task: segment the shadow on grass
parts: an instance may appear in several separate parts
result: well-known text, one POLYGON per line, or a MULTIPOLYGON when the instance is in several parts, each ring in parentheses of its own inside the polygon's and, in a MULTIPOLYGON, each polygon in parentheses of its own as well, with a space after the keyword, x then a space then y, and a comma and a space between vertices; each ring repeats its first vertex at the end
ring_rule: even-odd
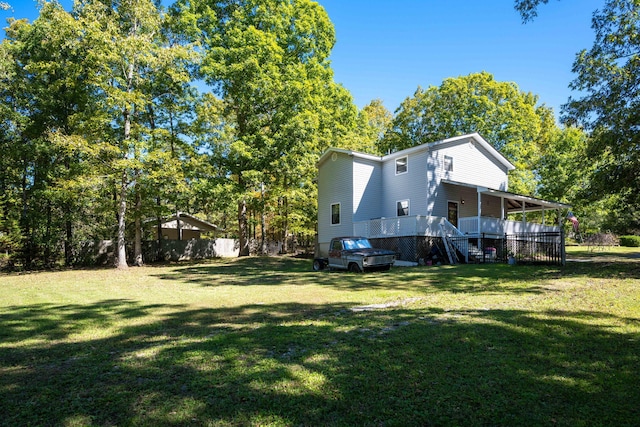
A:
POLYGON ((511 289, 502 282, 518 277, 519 273, 505 265, 471 265, 404 268, 395 268, 386 272, 369 272, 362 274, 355 274, 344 271, 311 271, 311 261, 285 257, 250 257, 246 258, 218 260, 208 263, 185 267, 177 266, 169 271, 152 275, 161 279, 178 282, 191 283, 207 287, 226 286, 257 286, 306 285, 312 284, 346 290, 373 289, 386 289, 390 287, 396 290, 403 290, 427 293, 436 291, 445 287, 451 291, 486 292, 490 287, 494 286, 502 291, 525 292, 538 292, 536 287, 523 288, 519 287, 511 289))
POLYGON ((425 294, 442 291, 472 293, 487 293, 494 292, 520 294, 545 292, 550 282, 562 278, 573 278, 577 277, 594 278, 640 279, 640 259, 630 256, 621 261, 617 258, 602 257, 584 262, 569 261, 566 266, 551 266, 491 264, 480 264, 445 266, 394 268, 390 271, 356 274, 340 271, 311 271, 311 261, 285 257, 254 257, 218 260, 198 265, 180 266, 152 275, 165 280, 195 284, 206 287, 229 286, 247 286, 316 285, 345 290, 380 289, 389 289, 425 294))
POLYGON ((127 300, 110 300, 91 305, 38 305, 7 308, 0 318, 0 409, 3 425, 482 425, 635 425, 640 416, 640 343, 638 334, 619 330, 637 330, 639 319, 623 319, 596 312, 531 312, 523 310, 449 311, 429 308, 352 312, 347 304, 313 305, 293 304, 251 305, 232 308, 187 310, 180 306, 141 305, 127 300), (80 332, 97 324, 113 330, 108 336, 94 337, 80 332))

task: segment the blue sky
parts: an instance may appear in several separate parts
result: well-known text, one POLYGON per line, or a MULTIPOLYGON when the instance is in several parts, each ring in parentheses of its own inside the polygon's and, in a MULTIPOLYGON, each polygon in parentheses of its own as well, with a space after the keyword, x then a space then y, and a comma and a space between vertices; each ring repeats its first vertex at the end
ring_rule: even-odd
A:
POLYGON ((331 57, 336 80, 350 90, 358 106, 362 107, 375 98, 382 99, 386 107, 393 112, 407 96, 412 96, 417 87, 439 86, 443 79, 484 71, 491 73, 498 81, 513 81, 524 91, 537 94, 540 102, 554 108, 556 115, 571 93, 567 85, 574 79, 571 69, 576 54, 579 50, 591 48, 595 35, 590 27, 592 12, 603 6, 604 0, 553 0, 539 8, 539 16, 532 22, 523 25, 512 0, 360 0, 320 0, 335 26, 337 41, 331 57))
MULTIPOLYGON (((539 15, 533 22, 522 24, 520 17, 514 9, 512 0, 319 0, 335 27, 337 42, 331 57, 336 81, 343 84, 352 94, 357 105, 361 108, 373 99, 380 98, 392 113, 405 98, 412 95, 418 86, 427 87, 440 85, 443 79, 483 71, 493 74, 498 81, 514 81, 521 90, 538 94, 540 102, 554 108, 557 115, 561 106, 571 94, 568 85, 574 77, 571 70, 575 55, 579 50, 591 47, 594 37, 591 26, 591 15, 597 8, 602 7, 604 0, 553 0, 539 9, 539 15)), ((8 16, 36 18, 36 0, 4 0, 13 6, 13 12, 0 11, 2 22, 8 16)), ((72 0, 63 0, 62 4, 69 9, 72 0)))

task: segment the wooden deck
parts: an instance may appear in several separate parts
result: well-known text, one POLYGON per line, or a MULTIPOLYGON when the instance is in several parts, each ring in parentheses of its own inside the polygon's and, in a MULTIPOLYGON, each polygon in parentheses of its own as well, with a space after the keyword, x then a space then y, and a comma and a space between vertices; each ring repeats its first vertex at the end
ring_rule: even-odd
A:
POLYGON ((552 232, 560 231, 560 227, 528 222, 523 222, 484 217, 473 217, 459 218, 458 228, 452 227, 445 217, 429 216, 404 216, 406 217, 383 218, 354 222, 354 235, 370 238, 400 237, 413 236, 427 236, 442 237, 442 225, 448 235, 470 236, 468 237, 484 235, 501 236, 508 234, 552 232))

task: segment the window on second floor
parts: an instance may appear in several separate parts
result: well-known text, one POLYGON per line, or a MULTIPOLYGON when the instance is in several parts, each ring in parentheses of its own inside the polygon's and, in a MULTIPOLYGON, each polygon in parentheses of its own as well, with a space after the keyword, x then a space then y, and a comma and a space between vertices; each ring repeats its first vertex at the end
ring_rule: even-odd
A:
POLYGON ((407 156, 396 159, 396 175, 402 174, 407 172, 408 170, 408 158, 407 156))
POLYGON ((450 156, 446 156, 445 154, 444 159, 444 171, 447 172, 452 172, 453 170, 453 158, 450 156))

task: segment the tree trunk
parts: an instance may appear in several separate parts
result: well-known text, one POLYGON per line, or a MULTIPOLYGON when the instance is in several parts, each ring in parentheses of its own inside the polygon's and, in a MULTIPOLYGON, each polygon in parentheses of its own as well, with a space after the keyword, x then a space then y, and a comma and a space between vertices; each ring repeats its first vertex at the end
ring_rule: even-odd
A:
POLYGON ((239 236, 239 257, 248 256, 250 255, 249 248, 248 230, 247 211, 246 200, 243 198, 238 204, 238 214, 239 236))
POLYGON ((267 253, 266 230, 265 206, 264 199, 264 183, 261 183, 261 254, 264 255, 267 253))
MULTIPOLYGON (((69 267, 73 262, 73 235, 72 212, 72 204, 70 201, 66 201, 63 206, 64 211, 65 225, 65 233, 64 250, 65 266, 69 267)), ((67 176, 71 175, 70 174, 70 160, 68 156, 65 156, 64 164, 67 176)))
POLYGON ((287 196, 283 197, 284 218, 283 225, 283 241, 282 252, 285 254, 289 252, 288 239, 288 207, 287 196))
MULTIPOLYGON (((157 250, 156 261, 164 261, 163 245, 162 226, 162 219, 158 212, 157 222, 157 250)), ((160 213, 161 204, 161 200, 159 196, 155 199, 158 207, 158 211, 160 213)))
MULTIPOLYGON (((117 250, 117 258, 116 267, 120 269, 124 269, 128 268, 126 257, 125 221, 126 209, 127 183, 128 184, 126 166, 122 171, 118 210, 117 250)), ((131 111, 128 106, 125 106, 122 113, 123 117, 123 125, 124 131, 123 136, 122 147, 125 159, 131 134, 131 111)), ((126 75, 128 92, 131 92, 133 85, 134 63, 132 60, 128 66, 126 75)), ((138 23, 134 23, 133 33, 135 33, 138 23)))
POLYGON ((142 235, 141 212, 141 197, 139 191, 136 191, 135 200, 135 230, 134 253, 134 266, 142 266, 144 265, 142 249, 142 235))
POLYGON ((125 223, 126 205, 127 185, 126 170, 123 170, 121 179, 119 199, 118 212, 117 246, 117 256, 116 267, 120 269, 124 269, 128 268, 126 256, 125 237, 125 223))
POLYGON ((68 208, 68 204, 66 204, 65 209, 67 212, 67 218, 65 221, 65 230, 66 236, 64 246, 65 266, 70 267, 73 262, 73 233, 72 222, 69 218, 70 212, 70 208, 68 208))
POLYGON ((22 208, 20 220, 20 226, 22 234, 22 245, 24 268, 30 271, 33 258, 32 255, 33 236, 31 236, 30 223, 28 215, 29 211, 28 204, 27 184, 28 170, 28 163, 26 158, 23 158, 23 168, 21 180, 22 204, 22 208))
POLYGON ((44 262, 46 267, 50 267, 52 264, 52 253, 51 249, 52 241, 52 215, 51 202, 47 200, 46 211, 46 220, 45 235, 44 262))

